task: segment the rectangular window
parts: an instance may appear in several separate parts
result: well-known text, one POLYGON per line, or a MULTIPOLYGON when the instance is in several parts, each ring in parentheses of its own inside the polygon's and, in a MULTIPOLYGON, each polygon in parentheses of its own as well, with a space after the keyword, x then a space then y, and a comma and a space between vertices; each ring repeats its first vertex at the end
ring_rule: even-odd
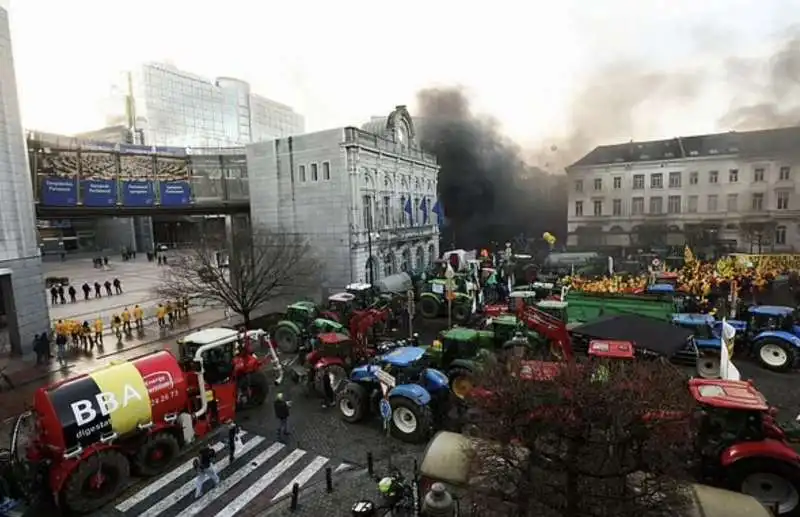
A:
POLYGON ((690 185, 697 185, 698 183, 699 173, 695 171, 694 172, 690 172, 689 181, 690 185))
POLYGON ((306 166, 304 165, 299 165, 298 168, 298 173, 299 181, 302 182, 306 182, 307 178, 306 177, 306 166))
POLYGON ((692 213, 696 213, 698 210, 698 197, 697 195, 693 195, 688 197, 687 210, 687 212, 692 213))
POLYGON ((651 175, 651 188, 663 188, 663 175, 660 173, 655 173, 651 175))
POLYGON ((775 232, 775 243, 779 245, 786 245, 786 226, 777 226, 775 232))
POLYGON ((400 221, 402 226, 405 226, 407 223, 407 214, 405 210, 406 200, 405 196, 401 196, 400 199, 400 221))
POLYGON ((595 191, 601 191, 602 189, 602 179, 600 178, 594 179, 594 183, 593 181, 595 191))
POLYGON ((651 197, 649 202, 650 204, 649 209, 650 207, 649 213, 657 215, 663 213, 663 201, 661 197, 651 197))
POLYGON ((751 206, 753 211, 763 211, 763 197, 764 199, 763 193, 754 193, 752 196, 752 202, 751 206))
POLYGON ((642 215, 644 212, 644 197, 637 197, 633 198, 632 197, 631 210, 632 215, 642 215))
POLYGON ((595 200, 593 203, 593 212, 595 216, 602 216, 603 206, 603 202, 599 200, 595 200))
POLYGON ((613 187, 615 190, 620 189, 621 189, 622 179, 621 177, 614 177, 613 180, 613 187))
POLYGON ((583 192, 583 180, 576 180, 575 183, 575 191, 578 192, 583 192))
POLYGON ((790 191, 777 191, 776 194, 776 206, 778 210, 787 210, 789 207, 790 191))
POLYGON ((669 175, 669 188, 680 188, 682 181, 681 172, 670 172, 669 175))
POLYGON ((612 212, 614 216, 621 216, 622 214, 622 200, 618 199, 614 199, 612 205, 612 212))
POLYGON ((729 183, 734 183, 738 182, 738 169, 730 169, 729 172, 729 183))
POLYGON ((311 181, 315 181, 315 182, 319 180, 318 173, 318 164, 313 162, 310 166, 311 170, 311 181))
POLYGON ((668 196, 668 213, 673 214, 677 214, 681 213, 681 196, 668 196))
POLYGON ((779 180, 783 181, 788 180, 790 179, 791 169, 789 166, 781 166, 779 172, 779 180))
POLYGON ((390 212, 391 198, 388 196, 384 196, 382 210, 383 214, 383 218, 382 216, 384 226, 391 226, 392 222, 391 221, 390 212))
POLYGON ((326 162, 328 161, 322 163, 323 180, 330 180, 331 178, 330 166, 330 162, 326 162))
POLYGON ((576 201, 575 204, 575 216, 579 217, 583 216, 583 201, 576 201))
POLYGON ((763 168, 757 168, 755 169, 754 170, 753 181, 756 182, 762 182, 764 181, 764 177, 765 169, 763 168))
POLYGON ((372 199, 370 195, 366 195, 362 197, 363 209, 363 220, 364 228, 368 230, 373 230, 372 209, 372 199))
POLYGON ((716 195, 709 195, 707 199, 707 211, 710 212, 716 212, 718 209, 718 196, 716 195))
POLYGON ((633 189, 636 190, 640 190, 644 189, 645 179, 644 175, 642 174, 638 174, 633 176, 633 189))
POLYGON ((727 198, 727 202, 726 206, 727 212, 738 212, 738 194, 728 194, 727 198))
POLYGON ((712 184, 717 184, 718 182, 718 175, 719 177, 718 171, 713 170, 715 171, 709 171, 709 183, 712 184))

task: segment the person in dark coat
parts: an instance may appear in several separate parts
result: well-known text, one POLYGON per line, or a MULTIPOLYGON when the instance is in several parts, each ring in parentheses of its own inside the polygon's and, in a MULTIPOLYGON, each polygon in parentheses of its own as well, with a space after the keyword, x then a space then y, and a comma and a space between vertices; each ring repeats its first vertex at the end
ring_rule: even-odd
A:
POLYGON ((113 285, 115 289, 116 293, 118 295, 123 293, 120 280, 118 278, 114 278, 113 281, 113 285))
POLYGON ((71 285, 68 290, 68 292, 70 299, 71 303, 76 303, 77 291, 74 286, 71 285))
POLYGON ((36 364, 40 365, 44 363, 46 354, 44 352, 42 348, 42 335, 37 334, 34 336, 33 345, 34 351, 36 355, 36 364))
POLYGON ((56 286, 52 286, 50 290, 51 298, 51 303, 54 305, 58 303, 58 289, 56 286))
POLYGON ((215 452, 206 444, 199 452, 198 456, 194 461, 194 465, 197 475, 195 485, 195 499, 201 498, 204 484, 206 480, 211 480, 215 487, 219 485, 220 481, 214 465, 215 452))
POLYGON ((102 287, 100 283, 95 281, 94 285, 95 295, 96 298, 101 298, 102 296, 102 290, 101 292, 102 287))
POLYGON ((84 300, 89 300, 90 295, 91 291, 91 288, 87 281, 82 286, 82 290, 84 294, 84 300))
POLYGON ((323 393, 324 399, 322 405, 323 408, 328 408, 334 404, 334 392, 332 374, 325 374, 323 378, 323 393))
POLYGON ((281 440, 285 437, 289 437, 288 424, 288 419, 290 415, 290 403, 284 400, 284 396, 283 393, 277 393, 274 405, 275 416, 279 421, 279 425, 277 431, 278 440, 281 440))
POLYGON ((58 286, 58 291, 59 299, 61 304, 66 304, 65 291, 64 287, 61 285, 58 286))
POLYGON ((229 428, 228 435, 229 460, 229 464, 233 462, 235 457, 236 449, 236 439, 240 431, 239 427, 236 423, 232 422, 229 428))
POLYGON ((108 296, 112 296, 112 285, 110 281, 106 280, 104 284, 105 289, 108 296))

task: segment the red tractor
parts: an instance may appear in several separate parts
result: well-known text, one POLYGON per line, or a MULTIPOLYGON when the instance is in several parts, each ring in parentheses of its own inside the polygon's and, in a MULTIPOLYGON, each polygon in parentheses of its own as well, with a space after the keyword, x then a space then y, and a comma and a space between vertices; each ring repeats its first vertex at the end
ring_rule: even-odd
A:
POLYGON ((11 461, 8 483, 29 496, 45 492, 53 495, 58 506, 71 513, 90 513, 110 503, 128 487, 132 470, 143 476, 157 476, 167 468, 184 447, 207 435, 222 424, 232 421, 241 405, 261 405, 267 397, 268 381, 263 367, 273 360, 278 369, 277 383, 281 382, 280 365, 263 330, 242 332, 230 329, 212 328, 190 334, 179 342, 179 358, 167 351, 154 352, 126 362, 112 363, 101 369, 41 388, 35 393, 32 409, 19 416, 14 427, 10 450, 4 453, 11 461), (271 358, 258 358, 252 353, 251 344, 265 341, 272 351, 271 358))

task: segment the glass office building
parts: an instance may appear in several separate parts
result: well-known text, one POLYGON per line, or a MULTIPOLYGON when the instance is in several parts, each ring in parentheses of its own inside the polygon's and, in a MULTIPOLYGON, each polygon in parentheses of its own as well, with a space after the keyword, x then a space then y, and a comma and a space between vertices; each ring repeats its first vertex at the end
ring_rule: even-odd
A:
MULTIPOLYGON (((145 145, 202 147, 231 146, 301 134, 305 131, 304 118, 288 106, 265 98, 251 92, 249 83, 231 77, 220 77, 213 81, 162 63, 148 63, 131 72, 116 88, 123 100, 131 91, 133 116, 137 129, 142 131, 145 145)), ((125 108, 125 100, 116 103, 118 110, 110 115, 108 123, 113 124, 129 120, 125 108)))

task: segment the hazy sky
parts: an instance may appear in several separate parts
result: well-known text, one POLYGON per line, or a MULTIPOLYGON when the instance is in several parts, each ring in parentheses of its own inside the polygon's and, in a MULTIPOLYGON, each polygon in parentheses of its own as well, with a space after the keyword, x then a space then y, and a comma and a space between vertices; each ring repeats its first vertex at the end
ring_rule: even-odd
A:
MULTIPOLYGON (((28 128, 67 133, 97 128, 103 124, 103 103, 115 72, 146 60, 170 60, 177 66, 207 77, 229 75, 250 81, 254 91, 291 105, 306 116, 308 130, 362 123, 372 115, 386 114, 397 104, 414 104, 415 91, 426 86, 460 84, 468 89, 478 110, 495 115, 506 132, 521 142, 540 142, 569 131, 572 100, 592 72, 619 60, 645 61, 650 69, 683 70, 688 66, 714 69, 726 56, 769 55, 778 36, 800 18, 800 0, 533 0, 521 1, 407 0, 387 3, 362 0, 280 0, 10 0, 12 34, 24 123, 28 128)), ((633 138, 711 131, 729 104, 732 88, 723 81, 708 86, 691 109, 637 112, 633 138)))

